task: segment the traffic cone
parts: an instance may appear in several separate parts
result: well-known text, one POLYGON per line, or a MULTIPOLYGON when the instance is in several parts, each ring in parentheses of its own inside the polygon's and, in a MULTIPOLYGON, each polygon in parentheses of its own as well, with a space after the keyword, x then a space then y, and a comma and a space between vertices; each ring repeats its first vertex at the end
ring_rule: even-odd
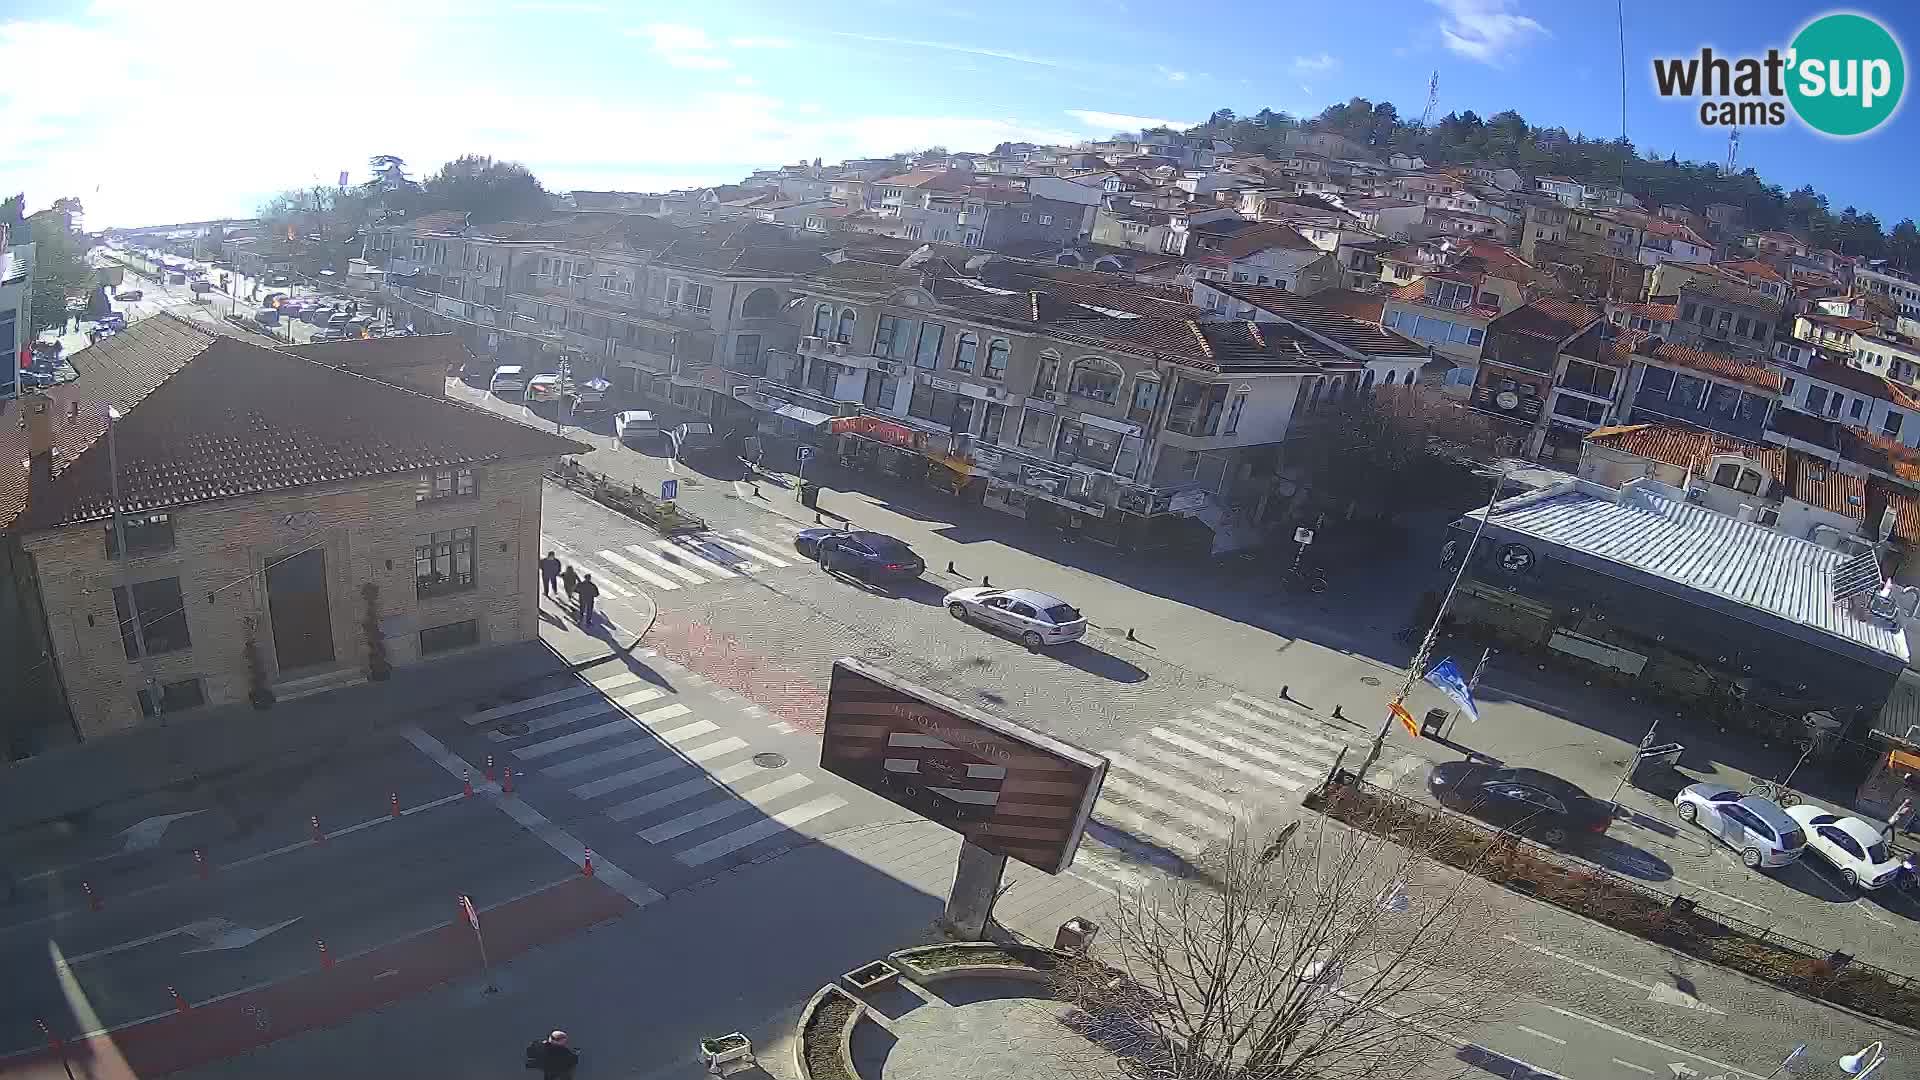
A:
POLYGON ((210 879, 211 868, 202 849, 194 849, 193 854, 199 877, 203 880, 210 879))
POLYGON ((401 811, 400 804, 397 793, 390 794, 390 817, 397 818, 401 816, 401 811))
POLYGON ((513 771, 509 765, 503 769, 502 776, 503 780, 502 787, 503 793, 510 794, 514 791, 513 782, 513 771))
POLYGON ((317 814, 311 817, 311 827, 313 835, 313 843, 317 845, 324 846, 327 841, 326 834, 322 831, 317 814))
POLYGON ((470 769, 465 769, 463 772, 463 796, 469 798, 473 796, 474 792, 473 786, 471 782, 470 769))
POLYGON ((173 1000, 176 1012, 182 1014, 190 1012, 192 1008, 191 1004, 172 986, 168 986, 167 991, 173 1000))
POLYGON ((94 891, 90 883, 82 881, 81 886, 87 899, 90 910, 98 912, 103 906, 101 899, 94 891))
POLYGON ((328 950, 324 940, 316 940, 320 958, 321 966, 323 970, 331 970, 334 966, 334 962, 328 950))
POLYGON ((590 848, 584 849, 584 858, 582 866, 583 876, 590 878, 594 876, 593 854, 590 848))

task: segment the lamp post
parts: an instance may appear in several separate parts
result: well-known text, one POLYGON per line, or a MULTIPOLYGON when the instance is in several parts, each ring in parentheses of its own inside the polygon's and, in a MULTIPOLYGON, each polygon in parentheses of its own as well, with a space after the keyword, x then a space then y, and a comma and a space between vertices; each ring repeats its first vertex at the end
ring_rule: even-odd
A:
POLYGON ((1844 1072, 1858 1080, 1864 1080, 1887 1060, 1883 1043, 1877 1039, 1853 1054, 1843 1056, 1839 1061, 1840 1066, 1844 1072))
MULTIPOLYGON (((1378 758, 1394 718, 1415 683, 1420 677, 1451 602, 1464 576, 1491 516, 1491 512, 1509 475, 1525 463, 1513 459, 1502 459, 1490 496, 1468 547, 1421 643, 1409 665, 1406 677, 1382 721, 1357 774, 1363 780, 1378 758)), ((1490 470, 1475 470, 1480 475, 1489 475, 1490 470)))

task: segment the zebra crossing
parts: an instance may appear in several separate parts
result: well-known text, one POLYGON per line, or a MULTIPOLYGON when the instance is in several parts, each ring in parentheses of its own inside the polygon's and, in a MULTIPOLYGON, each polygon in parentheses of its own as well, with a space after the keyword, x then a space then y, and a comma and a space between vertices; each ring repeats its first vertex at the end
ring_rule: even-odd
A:
POLYGON ((792 549, 792 539, 804 526, 783 521, 756 529, 736 528, 720 529, 590 551, 575 549, 543 533, 541 551, 554 551, 560 559, 583 573, 590 573, 606 595, 618 599, 649 591, 669 592, 790 567, 810 561, 792 549))
POLYGON ((1328 775, 1344 749, 1365 749, 1358 733, 1339 730, 1302 711, 1239 693, 1170 716, 1106 754, 1109 767, 1088 835, 1108 847, 1137 851, 1138 841, 1183 859, 1193 859, 1213 843, 1231 839, 1236 822, 1258 812, 1260 805, 1296 801, 1328 775))
POLYGON ((466 724, 482 731, 483 741, 511 758, 516 775, 547 780, 646 843, 668 850, 679 863, 694 868, 786 834, 849 805, 842 797, 822 790, 816 776, 786 766, 785 757, 764 766, 748 739, 730 733, 632 670, 599 674, 591 682, 468 715, 466 724))

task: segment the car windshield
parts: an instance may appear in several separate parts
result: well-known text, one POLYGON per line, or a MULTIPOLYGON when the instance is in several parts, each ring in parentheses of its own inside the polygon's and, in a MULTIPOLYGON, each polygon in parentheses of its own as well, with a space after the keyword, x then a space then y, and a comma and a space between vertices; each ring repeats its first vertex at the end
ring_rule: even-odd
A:
POLYGON ((1063 624, 1079 620, 1082 616, 1075 608, 1066 604, 1056 604, 1045 609, 1045 613, 1051 622, 1058 624, 1063 624))
POLYGON ((1867 856, 1870 861, 1876 864, 1884 863, 1890 861, 1890 850, 1884 842, 1877 842, 1867 847, 1867 856))

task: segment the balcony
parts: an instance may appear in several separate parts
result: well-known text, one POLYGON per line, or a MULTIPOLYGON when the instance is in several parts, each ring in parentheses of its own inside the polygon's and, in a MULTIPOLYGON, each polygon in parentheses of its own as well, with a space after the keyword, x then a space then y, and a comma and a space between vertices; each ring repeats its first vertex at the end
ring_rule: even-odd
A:
POLYGON ((657 375, 671 376, 678 373, 678 366, 676 358, 670 354, 635 348, 627 345, 617 345, 612 358, 616 366, 636 368, 657 375))

